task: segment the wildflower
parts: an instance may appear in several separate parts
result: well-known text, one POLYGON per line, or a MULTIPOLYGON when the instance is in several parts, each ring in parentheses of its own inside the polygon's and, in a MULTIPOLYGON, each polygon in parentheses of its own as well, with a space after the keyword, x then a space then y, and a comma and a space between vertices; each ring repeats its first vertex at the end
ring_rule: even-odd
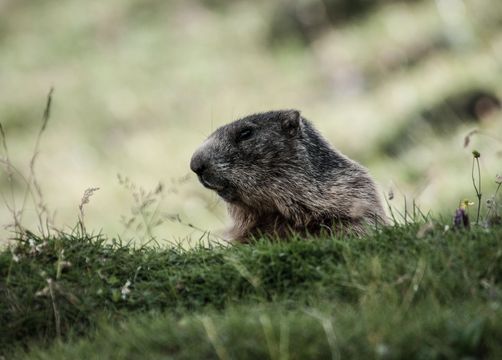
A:
POLYGON ((480 152, 476 150, 473 150, 472 153, 473 157, 477 159, 478 158, 480 157, 480 152))
POLYGON ((464 208, 462 209, 466 209, 470 206, 474 205, 474 202, 469 201, 468 199, 464 199, 464 200, 460 202, 459 207, 464 208))
POLYGON ((469 218, 467 211, 468 206, 473 205, 473 203, 465 199, 465 200, 461 201, 458 209, 456 209, 453 221, 455 229, 456 228, 469 228, 470 225, 469 218))
POLYGON ((121 289, 121 296, 123 300, 125 300, 127 296, 131 291, 130 289, 131 281, 129 280, 128 279, 121 289))
POLYGON ((467 212, 462 208, 458 208, 455 213, 454 220, 454 227, 459 228, 463 227, 468 228, 469 226, 469 220, 467 212))
POLYGON ((47 244, 46 240, 41 243, 37 243, 34 239, 29 239, 28 242, 30 249, 29 251, 31 255, 35 255, 41 253, 43 249, 47 244))
POLYGON ((495 179, 495 183, 499 185, 501 185, 502 183, 502 175, 497 174, 495 179))
POLYGON ((20 259, 18 255, 13 252, 11 253, 12 255, 12 260, 17 263, 21 260, 20 259))

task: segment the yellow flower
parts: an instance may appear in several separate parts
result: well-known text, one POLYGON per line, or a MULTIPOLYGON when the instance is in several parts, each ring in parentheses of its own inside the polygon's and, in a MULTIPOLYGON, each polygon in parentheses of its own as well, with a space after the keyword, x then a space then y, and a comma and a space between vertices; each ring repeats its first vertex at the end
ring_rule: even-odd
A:
POLYGON ((467 199, 463 199, 459 204, 459 208, 464 209, 466 209, 470 206, 474 205, 474 202, 472 202, 467 199))

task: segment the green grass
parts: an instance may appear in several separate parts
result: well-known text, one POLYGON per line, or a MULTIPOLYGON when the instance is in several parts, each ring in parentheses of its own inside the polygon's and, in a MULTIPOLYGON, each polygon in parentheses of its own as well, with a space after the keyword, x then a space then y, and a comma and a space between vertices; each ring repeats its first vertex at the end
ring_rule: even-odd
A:
POLYGON ((447 309, 440 307, 435 301, 429 300, 406 312, 388 305, 375 306, 369 314, 367 306, 339 304, 317 308, 297 309, 286 311, 286 306, 233 307, 223 312, 212 311, 202 315, 187 315, 179 317, 170 314, 143 316, 122 324, 118 329, 106 324, 96 333, 96 340, 90 341, 86 340, 67 345, 57 345, 49 351, 37 351, 26 357, 36 359, 163 359, 167 358, 186 359, 304 359, 354 358, 358 359, 379 358, 400 359, 423 358, 459 358, 463 356, 500 358, 502 354, 499 343, 502 332, 500 328, 501 313, 479 305, 456 303, 447 309))
MULTIPOLYGON (((192 1, 172 6, 156 1, 143 8, 134 0, 84 3, 75 0, 32 5, 8 2, 9 15, 0 26, 1 67, 7 68, 0 91, 3 101, 0 120, 6 130, 11 161, 28 175, 35 134, 43 106, 43 97, 51 85, 56 87, 54 110, 35 171, 44 195, 24 207, 26 228, 34 228, 40 208, 58 209, 61 218, 47 225, 60 228, 79 217, 78 204, 86 187, 101 187, 86 208, 86 228, 102 227, 111 235, 123 230, 123 238, 135 238, 138 245, 147 237, 197 237, 196 227, 210 232, 224 226, 224 206, 192 176, 185 177, 192 152, 214 128, 247 113, 278 108, 298 107, 336 147, 369 167, 386 193, 391 182, 397 195, 391 205, 397 210, 403 199, 415 199, 423 209, 451 210, 462 198, 473 199, 470 170, 473 148, 482 152, 483 201, 490 197, 494 188, 493 179, 500 165, 500 141, 489 137, 501 132, 500 114, 495 114, 478 126, 488 137, 474 135, 470 148, 462 149, 463 139, 471 127, 452 128, 449 138, 425 138, 397 158, 388 158, 379 153, 378 143, 421 111, 435 105, 457 91, 480 86, 492 89, 500 96, 502 89, 501 5, 496 0, 451 2, 455 16, 449 18, 436 0, 382 7, 365 17, 326 32, 312 47, 287 46, 272 50, 264 45, 274 6, 268 2, 234 2, 224 10, 216 11, 192 1), (138 225, 122 228, 117 210, 131 208, 133 217, 150 202, 166 220, 151 233, 138 225), (152 199, 146 189, 155 186, 161 178, 167 191, 152 199), (117 187, 116 173, 131 177, 131 186, 117 187), (345 86, 356 85, 345 97, 345 86)), ((59 235, 50 239, 31 235, 13 248, 0 250, 0 360, 15 358, 65 359, 226 358, 502 358, 502 244, 502 229, 452 231, 438 225, 425 235, 418 224, 390 228, 365 238, 292 239, 286 244, 263 239, 249 246, 224 247, 205 243, 187 250, 184 243, 178 247, 138 248, 100 236, 59 235)), ((13 209, 22 202, 26 186, 15 176, 11 188, 6 176, 0 177, 0 193, 13 209)), ((0 247, 8 243, 3 222, 0 228, 0 247)), ((0 219, 11 218, 12 212, 2 205, 0 219)))
POLYGON ((446 231, 439 225, 424 237, 418 236, 419 224, 403 227, 392 227, 365 238, 293 239, 286 243, 261 240, 250 246, 199 245, 190 250, 171 248, 134 248, 97 237, 61 236, 49 239, 32 238, 20 243, 14 251, 6 250, 0 254, 0 349, 5 354, 31 358, 115 358, 119 359, 172 357, 177 358, 301 358, 352 357, 417 358, 500 357, 502 349, 498 341, 502 336, 502 260, 501 229, 461 231, 446 231), (128 280, 128 291, 122 292, 128 280))

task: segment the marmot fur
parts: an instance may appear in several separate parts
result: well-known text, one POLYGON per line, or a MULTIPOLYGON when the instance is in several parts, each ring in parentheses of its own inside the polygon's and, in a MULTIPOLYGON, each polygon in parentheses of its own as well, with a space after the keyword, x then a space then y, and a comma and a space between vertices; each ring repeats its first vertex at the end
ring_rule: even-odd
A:
POLYGON ((256 114, 248 116, 221 127, 208 137, 193 155, 190 166, 204 186, 217 192, 228 204, 228 210, 235 223, 229 233, 232 240, 246 242, 255 236, 266 235, 283 238, 295 233, 315 235, 324 232, 365 234, 369 228, 386 223, 386 216, 378 196, 375 184, 365 168, 345 156, 330 146, 326 140, 314 129, 313 125, 295 110, 284 110, 256 114))

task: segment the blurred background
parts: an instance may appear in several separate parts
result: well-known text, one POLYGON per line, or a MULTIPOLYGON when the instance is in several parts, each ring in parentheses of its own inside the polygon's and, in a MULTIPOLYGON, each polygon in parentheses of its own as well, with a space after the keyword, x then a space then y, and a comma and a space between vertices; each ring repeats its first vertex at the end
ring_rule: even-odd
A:
MULTIPOLYGON (((41 139, 33 171, 42 196, 27 197, 21 221, 35 232, 40 211, 50 214, 50 226, 70 230, 77 224, 82 196, 87 188, 100 187, 84 206, 86 230, 142 241, 152 236, 169 241, 194 239, 225 228, 229 222, 223 201, 200 185, 189 169, 189 160, 196 147, 217 127, 249 113, 286 108, 298 108, 339 150, 368 167, 377 180, 384 199, 392 191, 391 205, 404 212, 404 196, 409 207, 414 199, 424 213, 451 216, 461 199, 476 200, 471 178, 472 149, 480 150, 484 196, 495 192, 495 175, 502 172, 502 116, 499 99, 502 94, 502 2, 496 0, 303 0, 293 1, 185 0, 31 1, 23 0, 0 0, 0 120, 4 130, 10 163, 30 180, 30 165, 49 89, 54 86, 51 116, 41 139)), ((26 184, 17 173, 10 177, 5 165, 7 153, 2 147, 3 166, 0 171, 0 242, 8 238, 13 208, 18 210, 24 202, 26 184)))

